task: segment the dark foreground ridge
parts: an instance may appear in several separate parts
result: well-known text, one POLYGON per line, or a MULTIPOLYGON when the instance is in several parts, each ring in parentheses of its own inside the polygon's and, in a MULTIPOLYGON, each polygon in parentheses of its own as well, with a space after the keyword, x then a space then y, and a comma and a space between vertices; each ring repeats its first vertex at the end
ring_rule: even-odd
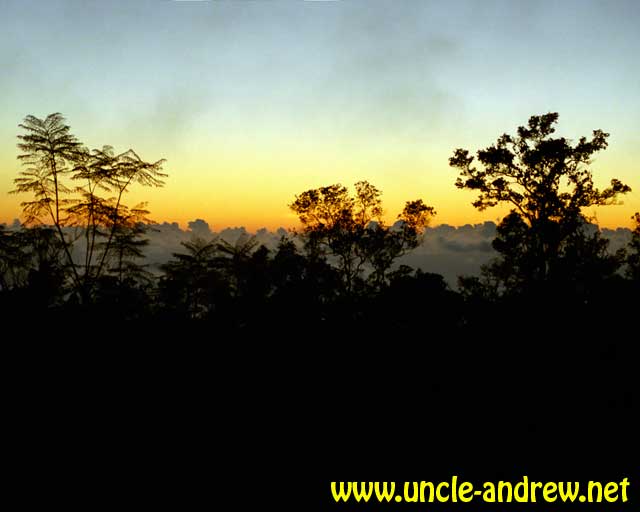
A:
MULTIPOLYGON (((63 341, 50 334, 54 321, 45 329, 27 328, 25 338, 5 341, 5 360, 10 363, 11 438, 21 446, 13 477, 33 471, 32 459, 37 456, 49 498, 79 504, 85 492, 104 493, 108 503, 132 487, 152 503, 195 504, 202 500, 221 504, 231 492, 241 504, 325 510, 349 510, 349 506, 332 504, 329 492, 330 481, 388 481, 444 479, 455 473, 477 480, 530 478, 566 480, 589 479, 616 480, 636 474, 638 421, 637 344, 620 330, 595 322, 591 328, 529 320, 505 317, 501 330, 485 336, 479 324, 466 334, 437 329, 397 332, 379 323, 377 330, 362 324, 296 325, 275 331, 221 329, 208 322, 106 324, 89 340, 78 334, 92 327, 79 321, 63 341)), ((390 506, 369 504, 357 508, 388 510, 390 506)))

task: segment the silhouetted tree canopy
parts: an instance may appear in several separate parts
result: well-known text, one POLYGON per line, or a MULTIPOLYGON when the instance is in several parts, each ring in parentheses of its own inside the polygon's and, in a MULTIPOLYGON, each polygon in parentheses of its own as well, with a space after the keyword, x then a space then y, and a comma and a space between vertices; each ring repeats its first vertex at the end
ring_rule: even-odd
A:
POLYGON ((629 253, 627 259, 627 274, 630 279, 640 284, 640 213, 635 213, 633 219, 635 222, 635 227, 632 234, 632 238, 629 245, 629 253))
POLYGON ((521 290, 555 278, 581 280, 580 271, 577 267, 587 260, 607 276, 615 272, 620 262, 611 260, 607 252, 607 243, 589 223, 583 212, 583 208, 616 204, 618 196, 630 192, 630 187, 613 178, 609 188, 601 190, 595 187, 590 166, 593 155, 607 147, 608 134, 596 129, 591 139, 582 136, 576 144, 563 137, 552 137, 558 118, 557 112, 531 117, 527 126, 518 127, 516 136, 503 134, 495 144, 477 152, 477 159, 482 167, 475 166, 475 159, 466 149, 457 149, 450 159, 450 165, 461 172, 455 184, 458 188, 478 191, 478 199, 473 203, 480 211, 503 202, 514 207, 498 227, 498 235, 493 245, 502 257, 486 267, 484 273, 488 286, 505 290, 521 290))
POLYGON ((477 208, 486 208, 504 201, 514 206, 497 227, 493 246, 500 256, 484 267, 481 275, 461 277, 459 291, 451 289, 440 275, 402 265, 401 257, 417 247, 436 210, 420 200, 409 201, 390 226, 385 222, 380 190, 366 181, 356 183, 353 192, 339 184, 306 190, 289 207, 299 216, 301 231, 282 237, 277 247, 260 246, 256 237, 244 234, 234 240, 193 238, 166 263, 158 268, 145 264, 146 232, 151 227, 146 203, 128 207, 123 201, 130 186, 163 186, 162 160, 149 164, 131 150, 118 154, 109 146, 89 151, 73 136, 59 113, 42 120, 29 115, 21 126, 25 133, 19 135, 20 159, 25 165, 13 191, 32 195, 23 205, 27 225, 0 228, 0 310, 49 313, 82 311, 114 320, 169 319, 238 330, 257 330, 275 319, 298 330, 398 335, 419 333, 425 326, 469 333, 484 328, 497 311, 515 321, 525 312, 532 315, 545 303, 549 314, 572 307, 583 313, 606 307, 626 308, 637 289, 640 263, 640 216, 626 251, 612 252, 599 230, 582 212, 586 206, 612 204, 630 188, 615 180, 604 191, 595 188, 589 164, 593 155, 606 147, 607 135, 600 131, 575 143, 552 136, 558 114, 535 116, 512 137, 504 134, 495 145, 478 152, 478 169, 466 150, 457 150, 450 163, 461 171, 457 186, 478 191, 477 208))
MULTIPOLYGON (((435 210, 421 200, 409 201, 392 225, 385 224, 380 190, 363 180, 352 192, 338 184, 305 191, 289 206, 300 217, 301 231, 283 234, 275 248, 244 232, 237 238, 191 238, 162 265, 148 265, 144 258, 151 228, 145 203, 127 208, 123 198, 132 185, 162 186, 162 161, 147 164, 132 151, 118 154, 110 147, 89 151, 79 143, 58 113, 43 120, 27 116, 19 144, 25 168, 16 182, 16 191, 31 195, 23 205, 27 225, 0 226, 0 311, 5 347, 25 346, 28 357, 5 359, 31 369, 7 380, 12 399, 37 412, 36 422, 19 412, 8 420, 51 445, 44 423, 59 423, 68 430, 64 402, 81 413, 80 429, 102 421, 139 442, 129 411, 147 416, 155 400, 161 415, 151 415, 157 424, 172 415, 166 401, 181 402, 177 422, 209 429, 212 423, 183 417, 185 406, 208 417, 213 406, 215 457, 227 443, 234 463, 251 466, 252 492, 265 503, 272 494, 263 478, 275 459, 299 471, 301 459, 318 461, 330 438, 345 441, 324 458, 336 468, 350 471, 341 458, 358 450, 379 462, 380 453, 397 451, 397 440, 412 456, 423 444, 426 458, 433 456, 434 439, 459 469, 450 447, 467 445, 472 431, 494 457, 501 441, 530 467, 522 449, 557 438, 563 442, 559 453, 566 455, 566 442, 587 429, 589 444, 577 443, 591 457, 596 439, 606 439, 606 451, 624 454, 638 432, 637 339, 637 298, 640 291, 640 213, 627 250, 612 253, 600 232, 582 213, 586 206, 611 204, 629 188, 615 180, 605 191, 594 188, 589 163, 591 156, 606 147, 606 134, 599 131, 575 144, 551 137, 558 114, 535 116, 514 137, 502 136, 495 145, 478 153, 479 170, 465 150, 458 150, 450 161, 461 173, 457 186, 479 192, 476 207, 483 209, 505 201, 514 208, 497 227, 493 244, 499 255, 479 276, 463 276, 457 291, 441 275, 403 265, 401 257, 417 247, 435 210), (63 394, 46 387, 63 379, 69 384, 63 394), (103 409, 111 403, 124 414, 110 419, 103 409), (23 400, 23 387, 35 389, 23 400)), ((151 458, 163 473, 167 466, 162 441, 150 443, 151 458)), ((304 471, 302 510, 310 507, 308 490, 316 484, 304 471)), ((242 493, 237 467, 218 463, 242 493)), ((43 452, 57 470, 59 457, 43 452)), ((139 486, 139 466, 134 462, 134 485, 139 486)), ((478 457, 479 470, 486 472, 486 457, 478 457)), ((210 488, 208 472, 200 476, 210 488)), ((169 237, 179 236, 171 226, 169 237)))
POLYGON ((395 260, 418 246, 421 234, 435 213, 435 209, 424 204, 421 199, 407 202, 403 210, 397 217, 398 221, 394 226, 387 226, 382 218, 383 213, 381 193, 376 187, 365 181, 355 183, 355 195, 351 196, 346 187, 338 184, 305 191, 297 197, 290 207, 298 216, 303 227, 301 232, 307 253, 314 258, 329 258, 330 263, 335 265, 341 275, 345 290, 349 293, 363 284, 362 276, 366 269, 370 271, 370 281, 377 286, 381 285, 395 260))
POLYGON ((582 136, 574 146, 564 137, 552 138, 559 115, 555 113, 530 117, 527 127, 519 126, 516 137, 504 133, 495 144, 477 152, 477 159, 482 165, 481 170, 473 165, 474 159, 466 149, 457 149, 449 164, 461 171, 456 183, 457 188, 479 191, 478 199, 472 204, 480 210, 505 202, 511 204, 530 226, 550 221, 569 222, 581 216, 582 209, 590 206, 614 204, 618 195, 628 192, 630 188, 615 179, 611 179, 611 186, 601 191, 594 186, 590 165, 594 154, 606 148, 609 135, 601 130, 594 130, 592 140, 582 136))

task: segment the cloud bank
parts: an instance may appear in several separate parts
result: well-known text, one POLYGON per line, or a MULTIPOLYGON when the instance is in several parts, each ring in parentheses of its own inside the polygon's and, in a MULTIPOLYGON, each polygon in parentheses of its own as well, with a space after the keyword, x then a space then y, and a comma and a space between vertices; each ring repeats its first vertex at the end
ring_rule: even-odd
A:
MULTIPOLYGON (((491 245, 496 233, 496 224, 491 222, 472 225, 468 224, 457 227, 445 224, 426 229, 422 245, 401 259, 400 263, 444 276, 450 286, 455 287, 459 275, 478 275, 481 267, 497 255, 491 245)), ((207 239, 218 237, 231 243, 235 243, 239 237, 255 235, 259 243, 271 249, 275 248, 282 237, 292 237, 291 233, 282 227, 272 232, 264 228, 250 234, 244 227, 225 228, 218 232, 212 230, 208 223, 201 219, 197 219, 188 223, 188 229, 182 230, 177 223, 165 223, 154 225, 148 234, 150 242, 146 252, 151 266, 156 267, 172 258, 172 253, 182 252, 181 243, 196 237, 207 239)), ((612 252, 627 245, 632 233, 628 228, 608 229, 604 228, 601 233, 610 240, 610 248, 612 252)))
MULTIPOLYGON (((497 255, 491 244, 496 235, 496 224, 489 221, 479 224, 468 224, 457 227, 445 224, 426 229, 422 244, 416 249, 399 260, 399 264, 405 264, 424 271, 443 275, 450 286, 456 288, 459 275, 478 275, 481 267, 497 255)), ((294 238, 293 234, 283 227, 271 232, 265 228, 250 233, 243 227, 228 227, 216 232, 205 220, 196 219, 187 223, 187 229, 182 229, 178 223, 163 223, 150 225, 146 235, 150 243, 144 250, 150 271, 159 273, 161 265, 172 259, 174 253, 182 253, 186 251, 181 244, 197 237, 206 240, 221 239, 233 244, 241 238, 255 236, 258 242, 270 249, 275 249, 283 237, 294 238)), ((608 229, 602 228, 602 235, 609 240, 611 253, 625 247, 631 239, 631 230, 627 228, 608 229)), ((20 222, 16 219, 8 228, 20 229, 20 222)))

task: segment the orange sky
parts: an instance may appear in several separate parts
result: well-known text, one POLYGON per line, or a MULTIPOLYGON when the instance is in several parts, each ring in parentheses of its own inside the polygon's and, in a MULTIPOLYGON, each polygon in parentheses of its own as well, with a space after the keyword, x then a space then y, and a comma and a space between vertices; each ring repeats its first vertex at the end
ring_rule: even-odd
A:
MULTIPOLYGON (((222 155, 200 156, 202 163, 187 158, 182 165, 179 159, 170 159, 164 167, 169 174, 165 187, 160 189, 133 188, 126 200, 129 205, 148 200, 153 220, 178 222, 184 227, 188 221, 203 218, 216 230, 226 227, 244 226, 251 231, 264 227, 271 229, 296 226, 296 218, 287 207, 297 194, 307 189, 339 182, 349 186, 365 178, 382 190, 387 219, 391 220, 400 212, 406 200, 421 198, 438 210, 433 224, 447 223, 453 225, 482 222, 486 220, 497 221, 507 211, 507 207, 497 207, 480 213, 472 207, 473 192, 457 190, 453 184, 457 173, 448 166, 444 150, 434 162, 420 152, 404 155, 375 155, 354 154, 330 155, 326 153, 299 155, 284 152, 260 154, 249 147, 222 155)), ((602 227, 631 226, 630 218, 634 211, 640 210, 637 191, 640 183, 632 168, 610 148, 608 156, 602 155, 595 165, 597 181, 604 186, 611 177, 618 177, 633 187, 635 191, 623 198, 624 205, 595 208, 585 213, 596 217, 602 227)), ((0 206, 0 220, 7 222, 20 217, 19 203, 28 196, 7 195, 12 186, 11 181, 19 169, 18 162, 5 158, 1 161, 4 169, 0 186, 3 196, 0 206), (5 171, 11 167, 14 175, 5 171)), ((150 160, 163 155, 154 154, 150 160)))
POLYGON ((611 134, 609 149, 596 157, 593 168, 597 185, 604 186, 615 176, 635 189, 623 199, 625 205, 588 211, 605 227, 629 226, 632 213, 640 210, 640 108, 638 55, 640 3, 631 0, 609 3, 576 0, 527 2, 453 0, 449 2, 399 2, 395 0, 354 0, 347 2, 158 2, 144 0, 114 4, 110 2, 33 2, 6 0, 0 20, 2 74, 0 80, 0 223, 19 218, 21 197, 7 195, 19 170, 16 155, 17 126, 26 115, 64 114, 76 136, 90 148, 112 145, 119 152, 133 147, 148 162, 166 157, 167 185, 161 190, 133 190, 127 202, 148 200, 153 219, 183 224, 200 217, 216 229, 244 225, 248 230, 294 226, 296 221, 287 207, 298 193, 320 186, 368 180, 382 190, 389 219, 395 217, 406 200, 421 198, 439 212, 433 223, 458 225, 499 219, 505 209, 476 212, 470 204, 474 195, 454 188, 456 173, 447 162, 457 146, 474 151, 492 144, 503 132, 512 133, 532 115, 559 111, 558 134, 574 140, 599 128, 611 134))

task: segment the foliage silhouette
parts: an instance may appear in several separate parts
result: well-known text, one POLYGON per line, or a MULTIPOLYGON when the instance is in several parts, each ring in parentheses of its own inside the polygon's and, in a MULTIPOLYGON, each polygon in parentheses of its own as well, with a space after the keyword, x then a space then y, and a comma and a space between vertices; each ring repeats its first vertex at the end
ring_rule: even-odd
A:
MULTIPOLYGON (((498 236, 492 245, 502 256, 482 271, 486 286, 498 293, 518 293, 528 290, 534 290, 559 277, 580 280, 580 270, 573 264, 586 260, 610 277, 617 269, 618 261, 611 261, 606 252, 606 242, 597 231, 592 230, 583 212, 583 208, 616 204, 618 196, 632 190, 617 179, 611 180, 610 187, 600 190, 595 187, 590 166, 593 155, 607 147, 608 134, 596 129, 591 139, 582 136, 575 145, 563 137, 552 137, 558 118, 557 112, 531 117, 526 126, 518 127, 517 136, 502 135, 495 144, 477 152, 477 158, 482 168, 474 166, 474 159, 466 149, 456 149, 448 163, 461 172, 455 184, 458 188, 478 191, 479 195, 473 205, 481 211, 503 202, 514 207, 498 227, 498 236)), ((462 285, 476 285, 477 281, 463 281, 462 285)))
POLYGON ((134 238, 140 235, 140 231, 130 230, 132 222, 147 220, 143 204, 129 210, 122 202, 123 196, 133 184, 158 187, 163 185, 162 160, 152 163, 144 162, 132 149, 117 155, 110 145, 91 151, 84 147, 72 133, 61 113, 53 113, 42 120, 30 114, 19 127, 26 133, 18 135, 19 160, 26 167, 14 181, 16 186, 12 193, 30 193, 34 199, 21 203, 27 225, 37 225, 50 221, 55 228, 65 253, 68 267, 71 271, 75 290, 81 302, 90 302, 95 282, 105 273, 117 235, 127 229, 134 238), (63 228, 78 227, 84 240, 84 256, 80 261, 73 257, 74 239, 63 228), (114 195, 111 197, 101 197, 98 192, 114 195))
MULTIPOLYGON (((191 319, 203 318, 212 312, 214 303, 213 296, 226 287, 215 267, 215 261, 217 254, 217 245, 215 240, 207 241, 196 237, 190 241, 181 243, 187 251, 183 253, 174 253, 174 259, 162 267, 164 274, 159 283, 161 300, 167 311, 191 319)), ((225 296, 229 293, 225 290, 225 296)))
POLYGON ((13 297, 30 302, 33 309, 46 308, 62 304, 67 291, 66 282, 69 273, 68 266, 64 264, 64 249, 56 233, 53 229, 45 227, 23 228, 17 231, 10 232, 2 226, 0 230, 0 291, 7 293, 14 292, 13 297))
MULTIPOLYGON (((340 465, 349 456, 376 460, 400 446, 413 457, 418 449, 430 461, 436 448, 423 440, 436 439, 451 460, 451 446, 466 447, 473 432, 494 458, 500 446, 520 457, 559 438, 563 455, 577 431, 602 439, 632 439, 637 432, 637 343, 635 339, 640 251, 640 215, 626 254, 612 253, 596 228, 581 213, 585 205, 611 203, 628 188, 617 182, 604 192, 593 189, 590 172, 576 169, 607 140, 603 133, 576 146, 549 138, 555 117, 536 117, 516 137, 481 155, 485 171, 471 170, 468 154, 457 152, 464 187, 480 191, 480 208, 505 200, 516 208, 498 225, 494 246, 501 256, 478 277, 462 277, 460 291, 451 289, 442 276, 404 266, 401 257, 420 244, 422 231, 436 212, 419 200, 408 203, 392 227, 382 222, 381 192, 367 182, 356 183, 355 196, 339 184, 303 192, 291 206, 303 222, 300 236, 284 236, 273 250, 244 235, 235 241, 194 238, 158 270, 144 265, 147 207, 126 208, 122 200, 131 184, 161 186, 160 164, 145 164, 131 151, 117 156, 109 147, 90 152, 82 148, 59 117, 28 121, 38 136, 25 150, 32 162, 16 188, 35 196, 24 208, 31 227, 0 227, 0 311, 6 323, 21 327, 15 344, 38 339, 53 353, 92 374, 101 360, 108 369, 101 377, 109 395, 122 376, 113 370, 125 364, 143 382, 143 394, 132 394, 128 383, 122 384, 134 410, 143 409, 156 386, 169 382, 158 394, 162 419, 170 397, 207 416, 213 387, 216 428, 223 424, 223 443, 242 432, 241 443, 233 443, 234 461, 253 461, 259 445, 271 447, 279 461, 292 433, 310 424, 309 447, 295 441, 296 457, 340 465), (78 343, 71 350, 50 342, 56 334, 78 343), (516 155, 509 166, 508 151, 516 155), (147 379, 146 369, 157 372, 147 379)), ((49 358, 43 365, 53 370, 55 382, 65 374, 49 358)), ((477 459, 486 479, 487 456, 477 459)), ((85 387, 85 381, 73 377, 71 388, 85 387)), ((87 403, 102 404, 91 391, 87 403)))
POLYGON ((301 234, 307 254, 312 258, 318 259, 327 258, 337 269, 342 279, 344 290, 348 295, 364 285, 363 272, 369 267, 369 281, 378 288, 385 282, 388 272, 395 260, 418 246, 422 232, 435 213, 435 209, 418 200, 407 202, 402 213, 398 215, 397 226, 387 226, 382 219, 383 210, 380 191, 374 186, 365 181, 355 183, 355 196, 350 196, 346 187, 338 184, 305 191, 297 197, 290 207, 298 216, 303 228, 301 234))
POLYGON ((629 244, 629 253, 627 259, 627 264, 628 266, 626 272, 628 277, 633 281, 640 284, 640 213, 635 213, 633 219, 635 222, 635 228, 632 234, 632 238, 629 244))
POLYGON ((597 130, 590 141, 583 137, 575 145, 563 138, 552 138, 558 114, 533 116, 526 127, 519 127, 517 136, 503 135, 495 145, 477 153, 483 168, 479 171, 466 150, 457 150, 449 163, 461 171, 457 186, 479 191, 476 207, 483 209, 505 201, 515 208, 499 224, 493 246, 501 256, 485 267, 481 276, 461 277, 459 291, 450 290, 441 277, 402 265, 401 257, 416 247, 435 210, 421 200, 409 201, 392 226, 383 221, 381 191, 366 181, 356 182, 354 194, 339 184, 305 191, 289 206, 299 216, 303 229, 292 237, 283 237, 276 249, 259 246, 255 237, 244 236, 234 241, 193 239, 157 272, 144 263, 149 214, 144 203, 129 209, 122 200, 131 185, 163 186, 162 161, 147 164, 132 150, 117 155, 111 146, 89 151, 73 136, 59 113, 42 120, 29 115, 21 126, 25 133, 19 135, 20 159, 25 165, 13 192, 31 193, 34 199, 23 203, 25 217, 31 227, 0 229, 0 299, 11 310, 22 307, 33 294, 33 307, 51 311, 81 309, 121 319, 172 318, 187 321, 213 322, 231 329, 257 329, 267 318, 284 317, 297 325, 340 332, 342 328, 409 333, 420 329, 422 316, 429 313, 438 326, 462 333, 482 324, 498 302, 517 322, 521 312, 545 306, 549 312, 561 302, 580 311, 622 306, 638 281, 639 227, 635 229, 628 251, 612 253, 598 229, 589 223, 582 210, 586 206, 612 204, 630 188, 615 180, 605 191, 595 188, 589 166, 592 156, 606 147, 607 134, 597 130))
POLYGON ((526 311, 548 314, 549 322, 564 305, 580 312, 628 308, 639 276, 640 217, 627 251, 612 253, 598 229, 582 213, 586 206, 612 204, 630 188, 616 180, 605 191, 595 188, 589 164, 594 154, 606 147, 608 135, 596 129, 590 141, 583 137, 575 144, 563 138, 552 138, 558 114, 535 116, 513 136, 503 135, 495 145, 477 153, 483 170, 477 169, 467 150, 457 150, 449 163, 461 171, 457 186, 479 191, 476 207, 483 209, 505 201, 514 207, 497 228, 493 246, 501 256, 486 266, 481 276, 461 277, 459 292, 449 288, 441 276, 403 266, 401 257, 417 247, 435 210, 421 200, 409 201, 392 226, 383 221, 381 191, 366 181, 356 182, 354 194, 340 184, 305 191, 289 206, 301 218, 301 232, 283 238, 274 250, 259 245, 255 237, 242 236, 235 241, 194 239, 158 270, 146 266, 144 259, 149 216, 145 203, 129 209, 122 201, 131 185, 163 186, 162 160, 147 164, 133 150, 118 154, 110 147, 89 151, 75 138, 59 113, 42 120, 29 115, 20 126, 26 133, 19 135, 20 159, 25 165, 13 191, 32 194, 32 200, 22 203, 29 227, 0 229, 0 300, 7 311, 17 311, 29 303, 28 311, 89 311, 121 320, 170 319, 217 324, 229 329, 256 330, 269 318, 286 318, 289 323, 318 332, 370 332, 375 335, 419 332, 425 315, 434 323, 433 329, 450 329, 458 334, 472 332, 501 306, 515 325, 526 311))

